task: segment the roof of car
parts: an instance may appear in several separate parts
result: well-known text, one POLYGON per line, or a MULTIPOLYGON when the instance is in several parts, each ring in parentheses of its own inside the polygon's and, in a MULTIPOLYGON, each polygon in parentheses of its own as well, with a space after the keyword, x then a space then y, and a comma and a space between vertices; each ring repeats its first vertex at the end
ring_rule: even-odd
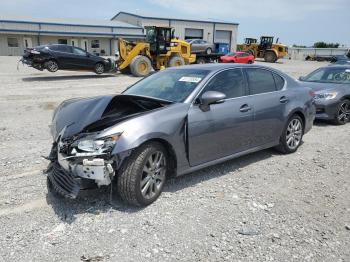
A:
POLYGON ((228 68, 247 67, 253 67, 266 68, 275 70, 275 69, 265 66, 253 64, 244 64, 226 63, 213 63, 209 64, 197 64, 187 65, 179 67, 173 67, 168 69, 176 69, 174 70, 181 69, 199 69, 211 71, 215 71, 224 69, 228 68))

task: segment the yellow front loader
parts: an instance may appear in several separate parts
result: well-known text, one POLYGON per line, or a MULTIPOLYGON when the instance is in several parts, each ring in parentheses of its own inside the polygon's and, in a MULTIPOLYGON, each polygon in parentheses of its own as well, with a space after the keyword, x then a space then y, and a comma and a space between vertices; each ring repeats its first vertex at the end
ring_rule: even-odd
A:
POLYGON ((118 40, 118 46, 120 58, 118 62, 118 68, 121 72, 130 70, 131 73, 135 76, 145 76, 149 74, 152 69, 159 70, 166 67, 180 66, 193 63, 196 61, 196 56, 192 54, 190 44, 186 42, 173 37, 173 31, 171 27, 161 27, 152 26, 148 27, 145 27, 146 31, 146 37, 145 41, 130 42, 120 38, 118 40))

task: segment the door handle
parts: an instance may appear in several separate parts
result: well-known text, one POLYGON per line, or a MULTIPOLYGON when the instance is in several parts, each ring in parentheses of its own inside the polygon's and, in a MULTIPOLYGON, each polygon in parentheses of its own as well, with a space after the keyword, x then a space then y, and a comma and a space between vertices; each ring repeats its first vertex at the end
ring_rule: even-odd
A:
POLYGON ((281 102, 279 103, 286 103, 290 100, 285 96, 282 96, 279 101, 281 102))
POLYGON ((247 112, 251 110, 251 107, 247 104, 245 104, 240 107, 240 112, 247 112))

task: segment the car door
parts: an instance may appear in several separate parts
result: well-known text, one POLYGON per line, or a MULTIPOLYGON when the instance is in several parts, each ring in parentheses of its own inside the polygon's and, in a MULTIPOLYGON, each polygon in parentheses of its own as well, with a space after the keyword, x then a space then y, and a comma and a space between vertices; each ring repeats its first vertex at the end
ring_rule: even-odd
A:
POLYGON ((244 61, 243 54, 241 53, 239 53, 235 56, 237 56, 236 59, 236 63, 244 63, 244 61))
POLYGON ((72 47, 73 53, 73 54, 72 58, 74 67, 78 68, 93 68, 94 66, 94 62, 90 57, 87 52, 80 48, 74 47, 72 47))
POLYGON ((252 99, 251 103, 254 108, 254 145, 259 146, 278 141, 283 129, 285 121, 285 115, 286 105, 289 101, 289 100, 285 86, 285 80, 278 74, 269 70, 260 68, 245 68, 244 70, 246 74, 248 83, 249 94, 252 99))
POLYGON ((56 59, 59 65, 59 68, 62 69, 71 69, 73 66, 72 50, 71 46, 65 45, 61 44, 63 45, 54 45, 50 46, 50 50, 53 55, 56 59))
POLYGON ((191 44, 191 52, 197 53, 195 52, 200 52, 200 40, 196 39, 198 40, 193 40, 191 44))
POLYGON ((190 165, 195 166, 213 160, 217 159, 245 150, 249 148, 253 134, 253 109, 250 105, 249 98, 247 94, 246 82, 241 69, 237 68, 222 71, 213 76, 203 89, 195 103, 191 107, 188 114, 188 146, 190 165), (221 103, 210 105, 209 111, 202 111, 197 100, 207 91, 217 91, 226 94, 226 99, 221 103))
POLYGON ((200 40, 200 45, 201 43, 200 48, 200 52, 203 52, 204 53, 208 47, 208 42, 204 40, 200 40))

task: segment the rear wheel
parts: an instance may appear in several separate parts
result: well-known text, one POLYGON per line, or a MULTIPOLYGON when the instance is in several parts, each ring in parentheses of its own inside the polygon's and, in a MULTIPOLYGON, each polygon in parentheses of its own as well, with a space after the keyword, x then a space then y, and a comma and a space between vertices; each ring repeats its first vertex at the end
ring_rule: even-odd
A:
POLYGON ((164 147, 159 142, 152 142, 143 145, 136 150, 126 161, 120 171, 117 184, 118 184, 118 192, 123 200, 130 204, 138 206, 145 206, 150 204, 156 200, 162 192, 168 170, 168 154, 164 147))
POLYGON ((104 73, 104 64, 100 63, 96 63, 95 68, 94 66, 94 71, 96 74, 100 74, 104 73))
POLYGON ((183 58, 178 56, 174 56, 170 58, 168 63, 168 67, 172 67, 181 66, 185 65, 185 62, 183 58))
POLYGON ((50 61, 45 62, 44 67, 50 72, 54 72, 58 71, 59 68, 58 65, 57 61, 53 60, 48 60, 50 61))
POLYGON ((133 75, 139 77, 143 77, 148 75, 152 69, 152 67, 150 59, 148 57, 141 55, 137 55, 139 56, 134 57, 129 67, 130 67, 130 70, 133 75))
POLYGON ((335 124, 339 125, 343 125, 349 122, 350 116, 350 101, 346 99, 340 102, 337 108, 337 112, 336 117, 333 121, 335 124))
POLYGON ((203 58, 198 58, 196 61, 197 64, 205 64, 206 62, 207 61, 203 58))
POLYGON ((267 62, 271 63, 275 63, 277 61, 277 57, 275 53, 271 51, 267 51, 264 56, 264 60, 267 62))
POLYGON ((303 133, 304 129, 303 122, 300 116, 296 115, 293 115, 288 121, 280 138, 280 144, 275 148, 279 151, 285 154, 287 154, 292 153, 296 151, 300 145, 302 141, 303 133))

